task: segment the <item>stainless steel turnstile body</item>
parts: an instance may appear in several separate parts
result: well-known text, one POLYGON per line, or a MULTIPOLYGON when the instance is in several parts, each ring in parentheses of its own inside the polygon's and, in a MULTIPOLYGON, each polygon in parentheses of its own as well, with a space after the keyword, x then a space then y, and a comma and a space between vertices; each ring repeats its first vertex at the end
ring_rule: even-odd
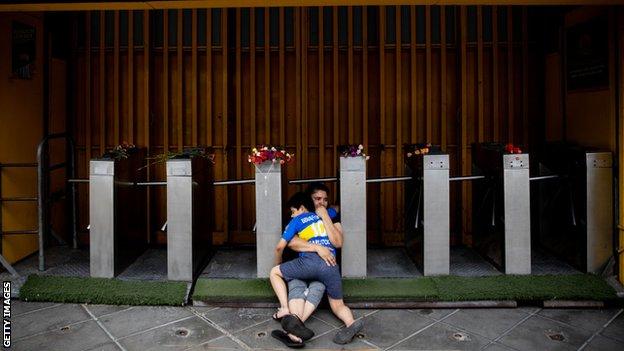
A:
POLYGON ((540 153, 539 166, 539 175, 557 174, 557 179, 542 182, 534 188, 535 202, 538 210, 534 213, 537 223, 535 229, 536 241, 541 247, 558 256, 582 271, 598 274, 613 254, 613 232, 614 228, 613 209, 613 187, 612 154, 608 152, 599 152, 568 144, 553 144, 545 147, 540 153))
POLYGON ((257 278, 267 278, 271 269, 275 264, 274 259, 274 249, 280 238, 282 233, 282 214, 284 209, 282 207, 282 188, 283 182, 280 162, 272 162, 268 161, 256 166, 255 180, 256 236, 256 258, 257 278))
POLYGON ((447 154, 433 154, 417 155, 406 158, 406 174, 413 178, 406 183, 405 208, 406 213, 405 238, 407 252, 426 276, 435 275, 448 275, 450 267, 450 227, 449 158, 447 154))
POLYGON ((507 274, 531 274, 531 235, 529 167, 529 154, 509 154, 505 153, 503 144, 474 144, 473 149, 473 174, 485 175, 485 179, 473 181, 473 238, 474 246, 479 253, 507 274))
POLYGON ((367 249, 366 220, 367 209, 366 204, 366 161, 364 157, 340 157, 340 188, 341 210, 341 221, 344 231, 344 238, 342 250, 341 270, 344 277, 366 277, 367 273, 367 249))
POLYGON ((139 256, 146 249, 147 235, 147 220, 145 204, 145 190, 134 185, 137 182, 145 181, 145 171, 137 171, 141 166, 143 159, 141 150, 130 154, 128 158, 120 160, 104 159, 95 159, 90 161, 89 191, 90 251, 90 273, 91 277, 110 278, 114 277, 139 256))
POLYGON ((168 279, 176 281, 191 281, 207 258, 210 252, 212 241, 210 214, 214 211, 211 205, 212 173, 212 168, 209 160, 201 157, 195 157, 191 159, 175 159, 167 161, 167 257, 168 279))

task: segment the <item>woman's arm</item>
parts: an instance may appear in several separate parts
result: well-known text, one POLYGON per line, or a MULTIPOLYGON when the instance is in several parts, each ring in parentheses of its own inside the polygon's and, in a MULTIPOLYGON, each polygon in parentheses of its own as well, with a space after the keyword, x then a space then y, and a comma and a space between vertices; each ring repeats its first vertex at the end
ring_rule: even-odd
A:
POLYGON ((343 243, 342 231, 339 231, 333 223, 328 213, 326 208, 320 205, 316 210, 317 215, 321 218, 326 229, 330 241, 335 248, 341 248, 343 243))

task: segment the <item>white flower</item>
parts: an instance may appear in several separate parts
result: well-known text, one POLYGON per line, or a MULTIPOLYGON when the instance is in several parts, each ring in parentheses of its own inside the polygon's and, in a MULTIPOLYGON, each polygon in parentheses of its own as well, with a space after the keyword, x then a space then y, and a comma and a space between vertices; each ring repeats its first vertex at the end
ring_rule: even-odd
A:
POLYGON ((271 151, 275 152, 276 151, 277 151, 275 147, 272 147, 271 151))
POLYGON ((359 149, 358 149, 356 153, 356 154, 360 155, 358 154, 361 154, 361 151, 363 150, 359 149))
POLYGON ((412 157, 412 153, 410 152, 408 152, 407 155, 407 157, 412 157))
POLYGON ((363 148, 364 148, 362 144, 361 143, 358 147, 358 150, 363 150, 363 148))

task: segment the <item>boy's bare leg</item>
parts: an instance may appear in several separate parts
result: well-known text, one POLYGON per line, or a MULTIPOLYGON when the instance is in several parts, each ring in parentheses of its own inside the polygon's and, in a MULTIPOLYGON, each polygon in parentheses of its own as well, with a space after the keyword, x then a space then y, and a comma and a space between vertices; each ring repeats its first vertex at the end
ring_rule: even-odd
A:
POLYGON ((344 303, 343 299, 335 299, 329 298, 330 307, 333 312, 347 327, 351 326, 354 322, 353 315, 351 311, 344 303))
POLYGON ((270 274, 270 281, 274 291, 275 292, 280 304, 280 307, 277 314, 277 317, 280 318, 290 313, 288 305, 287 291, 287 287, 280 270, 278 265, 271 269, 270 274))
POLYGON ((304 317, 305 305, 306 301, 303 299, 292 299, 288 301, 288 305, 290 313, 297 315, 302 321, 305 321, 304 317))
POLYGON ((316 309, 316 306, 313 304, 307 301, 305 301, 303 312, 301 316, 300 315, 301 320, 305 322, 312 314, 316 309))

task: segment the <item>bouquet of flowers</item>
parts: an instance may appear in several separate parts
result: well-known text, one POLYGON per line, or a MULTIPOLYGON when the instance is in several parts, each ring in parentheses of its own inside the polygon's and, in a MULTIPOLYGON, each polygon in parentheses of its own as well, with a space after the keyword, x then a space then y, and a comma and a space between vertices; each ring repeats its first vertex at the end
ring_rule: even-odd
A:
POLYGON ((206 148, 202 147, 197 147, 193 148, 187 148, 182 151, 178 152, 167 151, 167 152, 150 157, 146 158, 149 160, 154 160, 141 168, 146 168, 150 166, 155 164, 166 163, 167 160, 181 158, 190 158, 199 157, 207 159, 214 165, 215 154, 208 152, 206 148))
POLYGON ((339 147, 340 156, 343 157, 364 157, 367 161, 368 159, 369 161, 370 157, 364 153, 364 148, 362 144, 358 144, 360 145, 344 145, 339 147))
POLYGON ((115 160, 119 160, 126 159, 129 157, 129 154, 137 150, 137 147, 133 144, 129 143, 125 141, 120 144, 116 146, 112 149, 106 152, 102 157, 115 160))
POLYGON ((287 164, 293 161, 294 155, 281 148, 273 146, 263 145, 257 146, 259 147, 252 148, 251 152, 248 156, 248 162, 257 165, 259 165, 266 161, 270 161, 274 163, 287 164))
POLYGON ((411 145, 406 155, 409 158, 413 156, 419 155, 423 155, 428 154, 431 150, 432 144, 430 143, 427 143, 423 144, 419 144, 411 145))
POLYGON ((512 143, 508 143, 505 147, 505 151, 510 154, 521 154, 522 152, 522 150, 518 147, 514 146, 512 143))

